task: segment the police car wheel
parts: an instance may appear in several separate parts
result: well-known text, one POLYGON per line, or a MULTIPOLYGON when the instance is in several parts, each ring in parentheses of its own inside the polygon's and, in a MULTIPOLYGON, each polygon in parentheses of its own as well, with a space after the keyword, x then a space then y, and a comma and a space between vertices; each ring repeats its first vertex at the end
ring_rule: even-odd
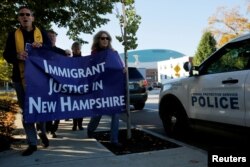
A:
POLYGON ((181 106, 181 104, 173 103, 170 102, 171 105, 164 106, 167 108, 165 109, 167 109, 162 118, 163 122, 163 124, 166 134, 170 137, 178 136, 181 135, 185 135, 187 131, 188 126, 187 121, 187 117, 184 110, 181 106))

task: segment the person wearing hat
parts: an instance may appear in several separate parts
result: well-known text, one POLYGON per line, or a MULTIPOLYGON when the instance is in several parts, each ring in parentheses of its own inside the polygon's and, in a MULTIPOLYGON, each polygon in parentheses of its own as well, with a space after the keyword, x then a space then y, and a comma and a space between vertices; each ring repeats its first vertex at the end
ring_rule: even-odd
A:
MULTIPOLYGON (((60 48, 56 46, 56 38, 58 34, 53 30, 51 29, 47 31, 47 34, 51 42, 52 46, 51 50, 61 55, 68 56, 68 52, 67 51, 60 48)), ((56 138, 57 136, 55 132, 57 131, 60 121, 61 120, 55 120, 53 121, 47 121, 46 124, 46 130, 48 133, 49 131, 52 136, 52 138, 56 138)))
POLYGON ((56 46, 56 38, 58 34, 53 30, 51 29, 47 31, 48 36, 52 44, 52 51, 56 52, 57 53, 62 55, 67 56, 67 55, 66 51, 56 46))

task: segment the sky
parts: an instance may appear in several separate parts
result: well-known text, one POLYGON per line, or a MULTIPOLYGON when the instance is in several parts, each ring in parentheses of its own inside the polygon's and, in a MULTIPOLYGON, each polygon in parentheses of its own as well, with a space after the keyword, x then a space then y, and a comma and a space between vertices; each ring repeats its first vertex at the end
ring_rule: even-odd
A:
MULTIPOLYGON (((217 9, 223 6, 229 9, 236 7, 239 7, 242 15, 246 15, 246 8, 247 0, 153 0, 135 0, 136 13, 142 17, 140 26, 137 32, 138 46, 135 50, 154 49, 166 49, 178 51, 188 56, 193 56, 195 53, 204 31, 208 26, 208 18, 216 13, 217 9)), ((123 46, 115 38, 115 36, 121 36, 120 26, 118 20, 115 16, 115 14, 107 15, 110 20, 106 25, 96 29, 92 35, 84 34, 79 36, 90 43, 82 46, 82 55, 89 55, 91 51, 91 47, 93 35, 100 30, 106 30, 112 35, 112 47, 120 53, 124 52, 123 46)), ((64 49, 70 49, 73 42, 66 35, 67 30, 63 28, 58 28, 53 26, 54 30, 58 33, 56 45, 64 49)))

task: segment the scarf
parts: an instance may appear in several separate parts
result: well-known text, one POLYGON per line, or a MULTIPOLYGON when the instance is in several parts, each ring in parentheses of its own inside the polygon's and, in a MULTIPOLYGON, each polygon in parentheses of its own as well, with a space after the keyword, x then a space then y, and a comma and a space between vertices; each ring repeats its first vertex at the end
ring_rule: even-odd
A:
MULTIPOLYGON (((21 52, 25 51, 24 39, 23 34, 20 28, 18 28, 15 32, 15 39, 16 49, 17 53, 21 53, 21 52)), ((25 87, 24 72, 24 61, 20 60, 19 60, 18 64, 19 66, 20 76, 22 83, 23 87, 25 87)), ((42 34, 40 30, 36 27, 35 26, 34 35, 34 42, 37 42, 42 43, 43 41, 42 34)))

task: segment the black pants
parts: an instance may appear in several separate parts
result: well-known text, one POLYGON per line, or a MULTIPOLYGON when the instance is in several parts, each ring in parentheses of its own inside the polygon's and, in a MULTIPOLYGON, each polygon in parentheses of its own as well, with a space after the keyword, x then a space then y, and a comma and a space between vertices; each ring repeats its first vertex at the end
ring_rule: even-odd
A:
POLYGON ((60 121, 61 120, 56 120, 54 121, 50 121, 46 122, 46 131, 48 132, 55 133, 57 131, 60 121))
POLYGON ((76 128, 78 125, 78 128, 82 128, 82 126, 83 118, 75 118, 77 119, 73 119, 73 128, 76 128))

